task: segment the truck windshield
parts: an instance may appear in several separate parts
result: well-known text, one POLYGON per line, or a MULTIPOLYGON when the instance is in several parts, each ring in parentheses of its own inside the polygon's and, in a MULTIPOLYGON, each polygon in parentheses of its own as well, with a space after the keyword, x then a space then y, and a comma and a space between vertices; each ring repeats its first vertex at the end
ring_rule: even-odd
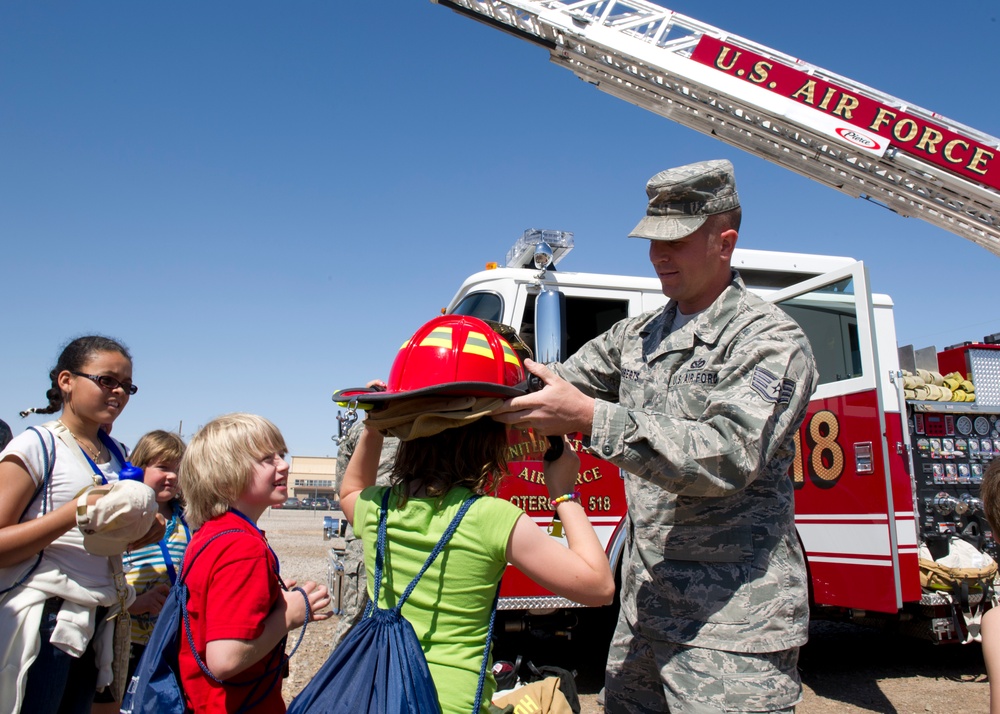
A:
POLYGON ((451 313, 455 315, 463 315, 496 322, 502 322, 503 308, 503 301, 498 294, 481 292, 468 294, 451 313))

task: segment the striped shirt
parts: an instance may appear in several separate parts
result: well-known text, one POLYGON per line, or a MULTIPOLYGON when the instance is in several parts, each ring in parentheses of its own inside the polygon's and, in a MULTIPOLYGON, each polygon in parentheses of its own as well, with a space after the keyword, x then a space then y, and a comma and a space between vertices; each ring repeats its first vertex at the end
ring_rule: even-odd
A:
MULTIPOLYGON (((183 556, 190 540, 190 531, 184 519, 179 503, 173 501, 173 515, 169 522, 163 539, 159 542, 125 554, 124 559, 127 580, 135 589, 137 597, 161 584, 172 585, 170 573, 171 566, 176 574, 180 573, 183 556), (166 548, 166 559, 163 544, 166 548)), ((158 616, 148 613, 132 614, 131 643, 146 646, 158 616)))

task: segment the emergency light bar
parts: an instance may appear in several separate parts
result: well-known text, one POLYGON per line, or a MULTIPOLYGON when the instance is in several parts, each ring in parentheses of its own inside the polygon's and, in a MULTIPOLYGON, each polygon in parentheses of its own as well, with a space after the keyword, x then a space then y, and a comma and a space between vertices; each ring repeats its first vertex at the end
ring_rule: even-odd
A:
POLYGON ((546 243, 552 252, 552 258, 551 265, 556 265, 566 255, 571 251, 574 246, 573 232, 543 229, 527 229, 506 254, 506 268, 533 268, 535 248, 542 243, 546 243))

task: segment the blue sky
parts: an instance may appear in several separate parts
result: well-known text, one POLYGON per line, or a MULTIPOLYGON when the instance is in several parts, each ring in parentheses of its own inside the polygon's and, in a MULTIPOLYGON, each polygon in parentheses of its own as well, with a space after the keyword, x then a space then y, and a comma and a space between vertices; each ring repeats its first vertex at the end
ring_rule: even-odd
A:
MULTIPOLYGON (((119 337, 132 349, 139 391, 114 428, 128 445, 150 428, 182 429, 185 436, 216 415, 237 410, 263 413, 283 430, 293 455, 335 455, 336 410, 330 392, 386 375, 399 343, 448 303, 464 277, 503 255, 525 227, 574 230, 578 247, 561 268, 649 275, 645 242, 624 238, 645 210, 644 181, 659 170, 710 157, 733 160, 744 210, 740 247, 847 255, 866 261, 875 290, 893 296, 900 344, 945 346, 1000 331, 996 286, 1000 258, 951 233, 849 197, 598 91, 549 62, 545 51, 423 0, 368 2, 19 2, 0 3, 0 295, 4 304, 0 415, 17 432, 43 417, 18 418, 18 410, 41 405, 58 349, 74 336, 96 332, 119 337)), ((991 134, 1000 135, 998 7, 983 0, 856 4, 663 1, 671 9, 797 57, 991 134)))

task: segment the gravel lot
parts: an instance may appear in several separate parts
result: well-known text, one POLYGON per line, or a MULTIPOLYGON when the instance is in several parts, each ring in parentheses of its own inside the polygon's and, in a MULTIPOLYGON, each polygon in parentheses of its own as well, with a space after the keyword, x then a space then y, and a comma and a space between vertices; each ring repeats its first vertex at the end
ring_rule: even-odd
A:
MULTIPOLYGON (((803 702, 797 707, 798 714, 854 714, 862 712, 905 714, 984 712, 989 710, 989 691, 979 645, 936 647, 927 642, 888 635, 857 627, 820 622, 812 626, 811 640, 801 653, 800 664, 805 690, 803 702)), ((259 522, 280 559, 282 576, 296 580, 326 582, 328 542, 322 538, 323 516, 338 513, 277 510, 265 514, 259 522)), ((582 642, 561 642, 538 650, 543 658, 535 663, 576 667, 583 714, 598 714, 604 710, 595 702, 601 685, 603 654, 590 648, 592 655, 581 659, 582 642)), ((291 661, 291 673, 282 690, 287 702, 301 690, 329 655, 329 635, 337 618, 308 625, 302 644, 291 661)), ((292 646, 298 634, 296 630, 289 641, 292 646)))
MULTIPOLYGON (((339 516, 340 513, 327 511, 268 510, 257 523, 264 530, 269 543, 278 555, 282 577, 300 582, 312 581, 325 584, 327 580, 327 555, 329 543, 323 539, 323 517, 327 515, 339 516)), ((337 620, 336 616, 326 621, 308 623, 301 644, 290 661, 290 677, 284 681, 283 694, 287 702, 304 687, 330 654, 329 637, 337 620)), ((294 647, 300 632, 296 630, 290 633, 288 648, 294 647)))

